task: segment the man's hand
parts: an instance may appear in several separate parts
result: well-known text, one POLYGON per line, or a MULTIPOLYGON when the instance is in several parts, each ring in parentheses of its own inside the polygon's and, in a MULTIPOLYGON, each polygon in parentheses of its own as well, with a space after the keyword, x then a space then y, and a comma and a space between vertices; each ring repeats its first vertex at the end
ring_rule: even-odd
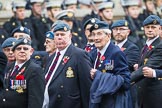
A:
POLYGON ((94 79, 95 74, 97 70, 95 69, 91 69, 90 72, 91 78, 94 79))
POLYGON ((153 73, 154 69, 148 67, 144 67, 142 70, 144 77, 151 78, 153 78, 153 73))
POLYGON ((135 71, 138 70, 138 64, 134 64, 134 66, 133 66, 135 71))

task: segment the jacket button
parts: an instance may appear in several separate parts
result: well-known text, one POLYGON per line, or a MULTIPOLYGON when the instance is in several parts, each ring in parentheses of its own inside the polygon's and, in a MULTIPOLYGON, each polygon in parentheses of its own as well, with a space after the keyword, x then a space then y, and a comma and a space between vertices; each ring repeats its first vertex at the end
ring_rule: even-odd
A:
POLYGON ((57 97, 60 98, 61 98, 61 95, 59 93, 57 97))
POLYGON ((7 99, 3 99, 3 102, 7 101, 5 100, 7 99))
POLYGON ((65 86, 62 85, 59 87, 63 88, 65 86))
POLYGON ((7 88, 6 91, 9 91, 7 88))

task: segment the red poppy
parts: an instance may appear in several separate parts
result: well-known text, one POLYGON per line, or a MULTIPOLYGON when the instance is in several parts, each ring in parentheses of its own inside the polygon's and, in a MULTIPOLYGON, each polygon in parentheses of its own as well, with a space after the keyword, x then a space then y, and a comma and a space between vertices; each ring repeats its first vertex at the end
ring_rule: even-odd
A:
POLYGON ((122 47, 121 50, 122 51, 123 51, 127 48, 122 47))
POLYGON ((155 47, 151 45, 150 45, 149 48, 149 50, 151 50, 155 47))
POLYGON ((63 59, 63 62, 64 64, 67 63, 67 62, 69 59, 68 55, 67 57, 66 55, 63 59))
POLYGON ((101 61, 105 60, 105 56, 102 56, 101 59, 101 61))
POLYGON ((16 80, 24 80, 25 79, 24 75, 17 75, 16 78, 16 80))

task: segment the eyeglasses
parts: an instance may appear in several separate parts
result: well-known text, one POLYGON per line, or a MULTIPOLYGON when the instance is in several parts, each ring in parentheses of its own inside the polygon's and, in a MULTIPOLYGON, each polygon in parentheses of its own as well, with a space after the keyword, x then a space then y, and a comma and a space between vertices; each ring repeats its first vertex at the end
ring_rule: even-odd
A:
POLYGON ((25 47, 18 47, 14 50, 21 51, 23 49, 25 51, 29 50, 29 48, 25 47))

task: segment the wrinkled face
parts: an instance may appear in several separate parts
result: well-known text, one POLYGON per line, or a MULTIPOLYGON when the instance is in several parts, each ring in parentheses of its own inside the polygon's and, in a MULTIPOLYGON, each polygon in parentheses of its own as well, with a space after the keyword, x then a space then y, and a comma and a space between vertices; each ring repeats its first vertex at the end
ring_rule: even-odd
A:
POLYGON ((146 1, 146 6, 149 11, 153 12, 155 9, 154 2, 152 1, 146 1))
POLYGON ((16 11, 16 16, 19 20, 23 20, 25 17, 25 8, 17 8, 16 11))
POLYGON ((22 63, 30 59, 31 54, 32 56, 33 51, 34 51, 32 47, 28 45, 20 45, 16 47, 14 52, 16 59, 16 60, 18 63, 22 63))
POLYGON ((85 34, 88 41, 89 42, 93 42, 93 37, 90 33, 90 31, 89 31, 91 26, 93 25, 89 24, 88 24, 85 29, 85 34))
POLYGON ((46 52, 50 54, 54 53, 54 52, 56 49, 55 45, 56 47, 55 42, 55 41, 51 39, 47 38, 46 39, 44 45, 45 45, 46 51, 46 52))
POLYGON ((12 50, 12 47, 5 47, 7 48, 3 48, 3 51, 7 57, 8 61, 10 62, 15 60, 15 56, 12 50))
POLYGON ((149 40, 155 38, 155 37, 160 35, 160 31, 161 31, 160 25, 150 25, 152 24, 144 26, 145 35, 146 35, 149 40))
POLYGON ((113 9, 104 9, 100 14, 102 18, 108 20, 112 20, 113 18, 113 9))
POLYGON ((32 10, 34 14, 39 15, 41 15, 42 9, 42 3, 34 3, 32 6, 32 10))
POLYGON ((130 32, 129 28, 127 27, 122 26, 120 27, 116 27, 112 29, 113 35, 114 38, 117 43, 119 43, 125 40, 128 36, 130 32))
POLYGON ((107 43, 109 40, 110 42, 111 36, 112 35, 107 33, 102 29, 97 29, 99 30, 94 30, 93 29, 92 34, 94 41, 94 43, 97 48, 101 50, 107 43))
POLYGON ((70 31, 64 32, 66 31, 56 31, 55 34, 55 39, 56 47, 60 50, 62 50, 66 48, 71 42, 72 35, 70 31))
POLYGON ((140 13, 140 7, 138 6, 130 6, 130 8, 129 6, 127 10, 128 12, 128 13, 131 17, 135 19, 138 18, 138 17, 140 13))

